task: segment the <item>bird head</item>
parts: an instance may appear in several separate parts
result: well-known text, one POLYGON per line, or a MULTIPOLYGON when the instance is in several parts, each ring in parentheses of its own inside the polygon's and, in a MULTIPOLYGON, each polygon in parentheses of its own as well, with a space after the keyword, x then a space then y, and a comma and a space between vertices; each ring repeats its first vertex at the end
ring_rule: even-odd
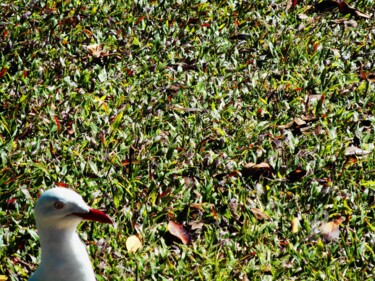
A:
POLYGON ((80 195, 72 190, 64 188, 55 188, 45 191, 37 202, 35 209, 35 218, 38 228, 57 228, 55 229, 76 227, 80 221, 85 220, 99 221, 105 223, 112 223, 112 220, 104 213, 98 210, 93 209, 88 206, 80 195))

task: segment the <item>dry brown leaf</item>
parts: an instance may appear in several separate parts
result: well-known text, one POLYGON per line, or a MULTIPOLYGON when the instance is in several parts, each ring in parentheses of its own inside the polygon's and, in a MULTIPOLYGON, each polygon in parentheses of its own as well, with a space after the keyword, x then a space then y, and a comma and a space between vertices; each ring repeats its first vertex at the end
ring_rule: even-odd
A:
POLYGON ((375 81, 375 73, 369 73, 371 74, 367 74, 367 80, 370 82, 374 83, 375 81))
POLYGON ((251 162, 244 165, 241 172, 243 176, 248 177, 250 176, 251 177, 257 178, 261 176, 262 175, 267 177, 271 176, 271 175, 273 171, 272 167, 267 163, 263 162, 258 164, 252 163, 251 162))
POLYGON ((310 126, 306 126, 308 127, 304 127, 300 128, 301 133, 305 135, 309 135, 313 132, 313 128, 310 126))
POLYGON ((197 209, 203 211, 204 209, 202 205, 202 203, 191 203, 190 205, 190 209, 191 208, 197 209))
POLYGON ((128 237, 126 241, 126 247, 128 251, 128 252, 132 252, 135 253, 138 249, 142 247, 142 244, 140 240, 136 235, 131 235, 133 236, 128 237))
POLYGON ((302 115, 301 117, 297 117, 295 118, 290 122, 284 125, 281 125, 277 126, 278 128, 283 129, 288 129, 292 128, 295 129, 299 129, 302 127, 303 127, 307 126, 307 122, 316 121, 318 118, 315 116, 306 116, 302 115))
POLYGON ((192 230, 199 229, 203 229, 201 228, 205 225, 204 224, 203 222, 192 221, 188 224, 190 225, 192 230))
POLYGON ((213 216, 216 220, 219 220, 219 218, 218 214, 214 205, 212 203, 211 207, 211 211, 213 216))
POLYGON ((168 224, 168 231, 173 235, 180 239, 185 245, 188 245, 190 243, 191 239, 191 237, 187 230, 181 225, 170 220, 168 224))
POLYGON ((286 178, 290 181, 293 182, 299 181, 300 180, 305 176, 307 172, 304 170, 301 169, 297 169, 293 171, 288 174, 286 178))
POLYGON ((87 51, 94 57, 99 58, 99 57, 108 55, 110 53, 106 50, 103 50, 101 45, 99 44, 93 44, 86 47, 87 51))
POLYGON ((342 12, 344 14, 350 14, 359 17, 369 19, 371 18, 371 16, 363 13, 357 9, 350 6, 344 1, 340 0, 338 0, 334 2, 336 2, 341 13, 342 12))
POLYGON ((362 156, 366 155, 370 153, 370 151, 364 150, 362 150, 362 149, 355 146, 349 146, 351 147, 347 147, 345 152, 345 156, 362 156))
POLYGON ((350 20, 343 18, 344 19, 339 19, 332 21, 335 23, 340 24, 344 24, 345 27, 353 27, 353 28, 357 27, 358 23, 354 20, 350 20))
POLYGON ((299 0, 287 0, 286 9, 287 12, 289 9, 292 9, 298 4, 299 0))
POLYGON ((340 232, 339 227, 341 223, 345 220, 343 217, 341 217, 333 221, 325 223, 320 227, 320 231, 324 238, 328 240, 328 241, 335 240, 339 238, 340 232))
POLYGON ((250 209, 253 214, 257 220, 267 220, 271 218, 266 214, 260 210, 256 208, 252 208, 250 209))
POLYGON ((307 125, 306 124, 306 122, 300 118, 294 118, 294 123, 299 126, 307 125))
POLYGON ((308 122, 316 121, 318 118, 315 116, 308 116, 302 115, 301 118, 303 121, 308 122))
POLYGON ((293 120, 288 123, 284 125, 278 125, 277 127, 281 129, 287 129, 291 128, 294 124, 294 120, 293 120))
POLYGON ((86 29, 83 29, 83 32, 90 38, 93 34, 90 30, 86 29))
POLYGON ((299 218, 295 217, 292 220, 291 224, 292 230, 291 229, 292 233, 297 233, 299 230, 299 220, 300 222, 299 218))

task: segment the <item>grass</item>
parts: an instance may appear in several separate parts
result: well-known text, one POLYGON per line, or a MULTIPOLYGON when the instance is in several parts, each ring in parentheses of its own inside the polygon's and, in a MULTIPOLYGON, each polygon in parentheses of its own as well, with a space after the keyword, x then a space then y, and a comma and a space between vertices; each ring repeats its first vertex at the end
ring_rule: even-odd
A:
POLYGON ((308 7, 318 1, 304 1, 286 12, 285 1, 162 1, 158 2, 134 1, 5 1, 0 8, 0 46, 1 52, 0 77, 0 274, 12 280, 26 280, 39 262, 39 246, 33 218, 33 208, 40 192, 63 182, 78 191, 91 206, 105 209, 116 222, 115 226, 85 223, 80 228, 83 240, 87 242, 99 280, 372 280, 374 276, 375 240, 374 197, 375 161, 374 146, 375 106, 374 82, 370 79, 375 71, 374 8, 371 0, 347 1, 363 12, 372 15, 369 19, 341 13, 337 8, 324 11, 308 7), (338 241, 328 241, 314 232, 318 225, 345 216, 338 241), (183 224, 192 236, 192 242, 186 246, 167 232, 168 219, 183 224), (138 233, 144 247, 135 253, 128 253, 125 246, 126 238, 138 233), (350 156, 347 150, 351 145, 366 150, 370 154, 350 156), (262 170, 248 169, 246 164, 267 162, 271 167, 262 170), (260 209, 270 219, 256 219, 252 208, 260 209), (296 216, 300 222, 298 233, 291 232, 291 222, 296 216), (304 115, 306 125, 286 124, 304 115), (101 50, 93 54, 89 47, 99 43, 101 50), (356 20, 357 27, 348 26, 348 20, 356 20), (334 22, 346 18, 346 23, 334 22))

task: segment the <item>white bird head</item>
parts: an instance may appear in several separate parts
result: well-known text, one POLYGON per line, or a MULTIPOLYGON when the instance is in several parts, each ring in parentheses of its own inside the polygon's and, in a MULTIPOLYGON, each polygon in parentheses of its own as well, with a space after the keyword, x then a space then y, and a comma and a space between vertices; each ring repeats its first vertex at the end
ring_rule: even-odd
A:
POLYGON ((35 218, 38 229, 41 228, 53 228, 57 229, 64 228, 75 228, 81 220, 86 220, 98 221, 105 223, 112 223, 112 221, 104 212, 90 208, 84 201, 80 195, 72 190, 64 188, 55 188, 45 191, 37 202, 35 209, 35 218))
POLYGON ((112 220, 103 212, 91 208, 85 203, 80 195, 73 191, 65 188, 55 188, 45 191, 37 202, 34 213, 40 239, 42 252, 41 262, 38 268, 30 278, 29 281, 43 281, 47 280, 62 281, 70 280, 73 281, 95 281, 95 275, 85 246, 80 239, 76 231, 77 225, 83 220, 88 220, 97 221, 105 223, 112 223, 112 220))

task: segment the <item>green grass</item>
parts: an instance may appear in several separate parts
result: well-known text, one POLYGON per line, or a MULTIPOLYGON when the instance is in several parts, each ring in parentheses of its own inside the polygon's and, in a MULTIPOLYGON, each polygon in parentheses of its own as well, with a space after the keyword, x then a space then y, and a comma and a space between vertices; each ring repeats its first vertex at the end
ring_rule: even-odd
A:
POLYGON ((115 226, 85 223, 79 228, 83 238, 89 245, 98 280, 247 280, 303 280, 373 280, 375 268, 375 221, 374 206, 375 156, 373 152, 375 135, 375 85, 363 76, 375 72, 375 41, 373 0, 347 1, 372 17, 368 19, 342 14, 337 9, 324 11, 307 8, 318 1, 301 1, 293 10, 285 11, 286 1, 157 1, 90 1, 5 1, 0 7, 0 78, 0 275, 5 275, 11 280, 26 280, 39 263, 39 244, 33 217, 33 208, 40 192, 63 182, 80 193, 91 206, 105 209, 116 222, 115 226), (330 242, 313 233, 318 223, 340 217, 345 217, 339 240, 330 242), (168 219, 184 225, 192 236, 192 244, 184 245, 167 232, 168 219), (126 237, 139 233, 144 247, 135 253, 128 253, 125 246, 126 237), (249 162, 270 164, 273 172, 265 176, 246 170, 243 166, 249 162), (313 117, 304 133, 297 125, 280 127, 301 116, 313 117), (371 152, 365 156, 349 157, 344 153, 351 144, 371 152), (104 51, 100 57, 92 56, 86 46, 100 43, 104 51), (270 220, 257 220, 250 208, 257 208, 270 216, 270 220), (347 27, 334 21, 343 18, 356 20, 358 27, 347 27), (291 222, 294 217, 300 217, 299 232, 291 233, 291 222), (307 172, 304 177, 291 178, 290 173, 297 170, 307 172), (201 228, 191 229, 194 222, 204 224, 201 228), (193 203, 202 204, 200 209, 192 207, 193 203), (299 19, 304 12, 308 19, 299 19))

